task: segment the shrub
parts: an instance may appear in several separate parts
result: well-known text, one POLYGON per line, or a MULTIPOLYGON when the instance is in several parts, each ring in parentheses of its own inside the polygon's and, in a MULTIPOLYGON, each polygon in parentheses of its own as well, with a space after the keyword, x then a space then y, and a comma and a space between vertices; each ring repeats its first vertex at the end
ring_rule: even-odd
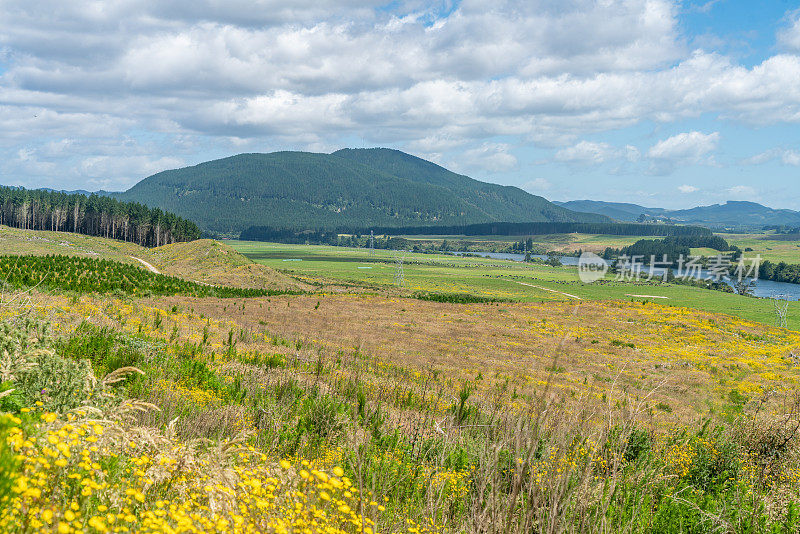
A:
POLYGON ((14 403, 29 406, 41 402, 47 411, 64 411, 80 406, 92 394, 96 381, 90 363, 86 360, 73 361, 60 357, 53 351, 52 341, 47 332, 47 324, 25 318, 12 322, 0 322, 0 348, 3 352, 0 373, 8 391, 12 388, 17 399, 14 403))

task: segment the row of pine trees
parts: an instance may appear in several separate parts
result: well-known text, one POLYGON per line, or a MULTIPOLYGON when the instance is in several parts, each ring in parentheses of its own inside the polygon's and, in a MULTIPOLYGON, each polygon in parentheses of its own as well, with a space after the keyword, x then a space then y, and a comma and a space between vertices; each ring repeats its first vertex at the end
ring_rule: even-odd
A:
POLYGON ((0 224, 17 228, 35 230, 65 231, 132 242, 148 247, 198 239, 201 233, 198 227, 192 222, 157 208, 153 209, 138 203, 121 202, 113 198, 94 194, 87 195, 41 190, 31 190, 0 186, 0 224))

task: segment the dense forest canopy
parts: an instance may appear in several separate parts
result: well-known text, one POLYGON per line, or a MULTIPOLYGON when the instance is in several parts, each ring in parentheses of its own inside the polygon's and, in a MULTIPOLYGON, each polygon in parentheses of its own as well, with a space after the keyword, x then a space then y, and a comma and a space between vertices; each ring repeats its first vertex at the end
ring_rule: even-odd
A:
POLYGON ((762 260, 759 265, 759 270, 758 274, 759 279, 769 280, 779 282, 785 282, 789 283, 800 284, 800 265, 796 264, 789 264, 783 261, 775 263, 768 260, 762 260))
POLYGON ((192 222, 157 208, 153 209, 138 203, 120 201, 107 197, 94 194, 88 196, 54 191, 24 189, 0 186, 0 224, 23 229, 59 231, 70 232, 128 241, 149 247, 196 239, 200 237, 200 229, 192 222))
POLYGON ((674 264, 682 257, 687 260, 691 255, 691 248, 709 248, 721 252, 741 253, 740 248, 732 246, 723 238, 715 235, 698 235, 696 236, 672 236, 661 239, 641 239, 630 245, 620 249, 606 248, 602 256, 607 260, 622 256, 626 256, 630 258, 637 257, 641 258, 644 263, 649 264, 652 259, 660 263, 665 256, 668 262, 674 264))
POLYGON ((113 194, 120 200, 139 202, 173 212, 195 221, 203 230, 226 236, 237 236, 252 225, 295 230, 333 231, 341 227, 399 227, 417 225, 447 225, 502 221, 609 222, 609 218, 599 215, 574 212, 517 188, 482 182, 450 171, 432 163, 395 150, 381 149, 364 149, 325 154, 301 152, 279 152, 267 154, 243 154, 180 169, 164 171, 144 179, 126 192, 113 194))

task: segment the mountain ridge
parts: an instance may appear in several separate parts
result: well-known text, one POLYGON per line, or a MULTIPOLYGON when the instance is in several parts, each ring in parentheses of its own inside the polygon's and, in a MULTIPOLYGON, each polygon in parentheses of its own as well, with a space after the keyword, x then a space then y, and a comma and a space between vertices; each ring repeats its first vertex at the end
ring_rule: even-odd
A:
POLYGON ((486 183, 455 173, 428 161, 393 149, 344 149, 331 154, 299 152, 248 153, 210 161, 193 166, 164 171, 145 178, 125 192, 112 194, 117 198, 141 203, 178 213, 196 222, 205 230, 221 234, 234 235, 251 226, 259 225, 300 230, 310 229, 327 231, 345 227, 445 225, 491 222, 609 222, 606 216, 573 212, 515 187, 486 183))
POLYGON ((635 204, 586 200, 576 200, 563 202, 555 201, 554 204, 573 210, 588 213, 602 214, 621 221, 636 221, 642 214, 647 219, 662 219, 681 224, 699 224, 711 227, 800 226, 800 212, 787 209, 774 209, 752 201, 729 200, 724 203, 674 210, 662 208, 649 208, 635 204))

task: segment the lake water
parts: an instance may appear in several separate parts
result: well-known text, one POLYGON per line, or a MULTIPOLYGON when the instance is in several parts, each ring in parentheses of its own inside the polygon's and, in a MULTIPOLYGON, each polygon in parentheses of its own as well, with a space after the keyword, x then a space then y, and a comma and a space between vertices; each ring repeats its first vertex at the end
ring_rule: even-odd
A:
MULTIPOLYGON (((800 300, 800 284, 795 284, 765 280, 756 280, 753 290, 753 294, 758 297, 769 298, 779 297, 785 299, 795 301, 800 300)), ((475 254, 487 258, 498 259, 523 262, 525 257, 523 254, 486 252, 476 252, 475 254)), ((578 266, 578 257, 572 256, 562 256, 559 258, 564 266, 578 266)), ((652 269, 655 279, 663 275, 663 269, 657 267, 652 269)), ((696 278, 700 279, 709 277, 708 271, 700 270, 696 278)), ((542 260, 546 260, 549 257, 545 255, 536 255, 532 254, 531 257, 542 260)), ((463 255, 464 253, 458 252, 454 252, 455 255, 463 255)), ((725 280, 729 285, 733 286, 733 282, 725 280)))

